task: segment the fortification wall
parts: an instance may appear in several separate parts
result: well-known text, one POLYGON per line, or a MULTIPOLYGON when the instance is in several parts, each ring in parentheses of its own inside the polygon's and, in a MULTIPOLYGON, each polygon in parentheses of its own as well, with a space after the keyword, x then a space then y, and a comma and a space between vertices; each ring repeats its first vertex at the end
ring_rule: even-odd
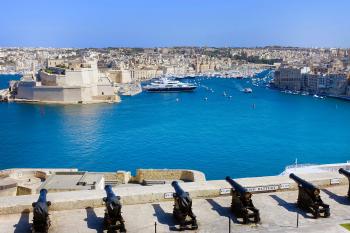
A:
MULTIPOLYGON (((169 183, 164 185, 148 186, 118 186, 113 189, 116 194, 120 196, 122 203, 126 205, 157 202, 164 201, 172 201, 172 194, 174 191, 169 183)), ((105 195, 105 192, 101 190, 90 190, 88 191, 79 191, 55 193, 49 193, 47 199, 52 202, 51 210, 83 209, 89 207, 103 207, 102 199, 105 195)), ((270 176, 268 177, 261 177, 236 179, 239 183, 254 193, 265 192, 277 192, 288 191, 297 189, 296 183, 287 176, 270 176)), ((181 185, 183 189, 190 193, 192 198, 209 198, 221 196, 230 195, 230 186, 225 180, 218 180, 214 181, 202 181, 183 183, 181 185)), ((32 210, 31 203, 37 200, 38 195, 26 195, 28 196, 5 197, 0 197, 0 214, 20 213, 24 210, 32 210)), ((322 173, 305 174, 299 175, 304 179, 322 188, 330 186, 348 185, 348 179, 336 172, 324 172, 322 173)), ((155 174, 145 176, 142 170, 138 177, 157 178, 161 171, 145 174, 155 174)), ((179 174, 177 171, 172 174, 178 176, 179 174)))

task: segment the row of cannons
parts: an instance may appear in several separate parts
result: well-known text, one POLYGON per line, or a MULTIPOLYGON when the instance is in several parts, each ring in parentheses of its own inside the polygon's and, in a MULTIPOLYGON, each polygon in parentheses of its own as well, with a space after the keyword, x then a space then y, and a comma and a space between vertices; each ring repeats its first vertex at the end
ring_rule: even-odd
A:
MULTIPOLYGON (((289 177, 297 183, 298 187, 298 193, 297 206, 306 212, 312 214, 314 218, 330 216, 330 207, 322 201, 320 194, 320 189, 311 183, 304 180, 292 173, 289 177)), ((256 223, 260 223, 260 215, 259 211, 254 205, 252 199, 252 193, 235 181, 229 177, 226 177, 226 181, 232 186, 232 195, 231 210, 235 217, 243 220, 243 224, 256 223)), ((173 195, 174 201, 173 216, 179 224, 180 230, 191 229, 198 229, 197 219, 192 210, 192 200, 189 194, 182 189, 178 182, 173 181, 172 185, 175 191, 173 195)), ((110 185, 105 185, 106 197, 102 198, 105 204, 104 229, 108 232, 126 232, 124 221, 121 210, 122 206, 120 201, 120 197, 115 195, 110 185)), ((50 202, 46 200, 47 190, 42 189, 37 202, 33 203, 33 222, 32 229, 33 233, 47 233, 50 227, 49 210, 50 202)), ((345 175, 348 179, 350 184, 350 172, 341 168, 338 173, 345 175)), ((348 196, 350 199, 350 186, 349 184, 348 196)))

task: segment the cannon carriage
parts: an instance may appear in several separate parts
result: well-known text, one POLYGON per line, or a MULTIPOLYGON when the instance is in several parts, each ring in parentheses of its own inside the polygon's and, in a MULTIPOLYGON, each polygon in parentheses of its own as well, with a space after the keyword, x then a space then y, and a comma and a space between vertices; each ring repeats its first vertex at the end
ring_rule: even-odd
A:
POLYGON ((338 171, 339 173, 347 177, 349 182, 349 186, 347 195, 350 200, 350 172, 342 168, 341 167, 338 171))
POLYGON ((126 232, 125 223, 124 225, 124 220, 121 214, 121 210, 122 206, 120 201, 120 197, 115 195, 110 184, 105 186, 106 195, 103 199, 106 208, 105 211, 103 224, 104 228, 108 232, 118 232, 122 233, 126 232))
POLYGON ((49 206, 51 205, 51 201, 47 201, 47 192, 49 192, 45 189, 41 189, 40 192, 39 197, 37 201, 32 203, 33 211, 33 217, 32 232, 35 233, 47 233, 49 229, 51 224, 49 216, 49 206))
POLYGON ((325 204, 322 200, 320 194, 320 189, 316 187, 312 184, 304 180, 292 173, 291 173, 289 177, 295 181, 298 185, 298 191, 299 189, 298 195, 297 206, 307 212, 309 212, 316 218, 323 216, 324 217, 329 217, 330 215, 330 210, 329 205, 325 204))
POLYGON ((192 230, 198 229, 198 227, 196 217, 192 210, 192 200, 188 193, 183 190, 180 186, 177 181, 173 181, 172 184, 175 190, 175 192, 173 196, 174 198, 174 202, 173 215, 175 219, 179 222, 180 226, 180 230, 185 230, 189 224, 190 225, 192 230), (191 220, 186 220, 189 218, 191 220))
POLYGON ((255 207, 251 198, 252 194, 239 184, 228 176, 227 178, 226 176, 226 180, 232 187, 232 198, 231 209, 234 214, 237 218, 242 218, 244 224, 253 223, 259 223, 260 221, 260 215, 259 210, 255 207))

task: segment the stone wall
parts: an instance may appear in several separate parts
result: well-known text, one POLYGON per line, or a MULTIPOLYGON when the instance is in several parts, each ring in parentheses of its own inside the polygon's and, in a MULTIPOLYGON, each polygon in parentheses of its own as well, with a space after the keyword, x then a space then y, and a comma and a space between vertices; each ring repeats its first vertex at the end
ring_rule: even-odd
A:
POLYGON ((128 181, 130 181, 132 177, 130 172, 126 171, 117 171, 116 176, 117 181, 122 184, 126 184, 130 182, 128 181))
POLYGON ((64 89, 60 87, 53 87, 43 86, 33 87, 33 100, 42 101, 64 101, 64 89))
POLYGON ((16 98, 21 99, 27 99, 32 100, 34 95, 34 88, 36 84, 34 83, 36 82, 19 82, 19 84, 17 90, 16 98))
MULTIPOLYGON (((54 74, 50 74, 42 71, 40 72, 39 73, 39 74, 42 85, 47 86, 53 86, 64 85, 64 83, 60 83, 58 84, 57 76, 59 75, 54 74)), ((61 81, 64 78, 58 79, 61 81)))
POLYGON ((52 168, 54 169, 46 168, 12 168, 14 169, 10 169, 0 170, 0 176, 9 176, 13 178, 20 178, 24 176, 31 176, 39 178, 43 178, 43 176, 49 175, 54 173, 57 172, 76 172, 79 170, 74 168, 71 169, 67 168, 68 169, 62 168, 64 169, 60 169, 52 168))
POLYGON ((136 176, 132 176, 130 171, 117 171, 116 173, 110 172, 102 172, 104 177, 107 182, 115 182, 119 184, 126 184, 130 182, 135 183, 141 183, 145 180, 181 180, 189 182, 202 181, 206 181, 205 176, 202 172, 191 170, 185 170, 153 169, 138 169, 136 176))
POLYGON ((206 179, 204 173, 198 171, 190 170, 184 170, 158 169, 138 169, 137 172, 136 176, 133 178, 133 182, 141 183, 145 180, 181 180, 190 182, 199 181, 205 181, 206 179))
POLYGON ((131 178, 131 172, 129 171, 119 171, 115 172, 95 172, 103 175, 105 183, 118 184, 125 184, 129 183, 129 182, 131 178))
MULTIPOLYGON (((50 210, 82 209, 88 207, 103 207, 102 199, 105 195, 105 192, 101 190, 85 190, 80 191, 53 193, 49 193, 47 197, 52 203, 50 210)), ((172 194, 174 190, 169 183, 164 185, 148 186, 118 186, 114 188, 115 193, 120 195, 122 203, 126 205, 131 204, 136 204, 157 202, 164 201, 172 201, 171 195, 169 199, 165 194, 172 194)), ((181 187, 190 194, 192 198, 208 198, 217 197, 223 195, 230 195, 230 192, 220 192, 225 189, 229 191, 232 187, 224 180, 218 180, 216 181, 204 181, 181 183, 181 187)), ((254 188, 274 186, 279 187, 275 190, 269 190, 268 192, 276 192, 295 190, 297 189, 296 183, 287 176, 272 176, 268 177, 262 177, 234 179, 246 188, 254 188), (281 188, 282 184, 284 188, 281 188)), ((0 197, 0 214, 5 214, 20 213, 26 209, 32 210, 31 203, 37 200, 38 195, 26 195, 28 196, 6 197, 0 197)), ((322 188, 325 188, 331 185, 348 185, 348 179, 336 172, 322 172, 324 173, 300 174, 300 177, 322 188), (338 182, 331 184, 331 181, 336 179, 338 182)), ((253 192, 267 192, 266 190, 261 189, 253 192)), ((160 174, 162 171, 156 170, 157 172, 151 174, 160 174)), ((151 173, 149 172, 145 173, 141 171, 140 175, 151 173)), ((156 178, 160 176, 146 176, 156 178)), ((174 172, 173 175, 177 175, 180 173, 174 172)))
POLYGON ((24 195, 28 195, 35 194, 36 192, 36 191, 30 188, 21 186, 19 186, 17 187, 17 191, 16 195, 19 196, 24 195))

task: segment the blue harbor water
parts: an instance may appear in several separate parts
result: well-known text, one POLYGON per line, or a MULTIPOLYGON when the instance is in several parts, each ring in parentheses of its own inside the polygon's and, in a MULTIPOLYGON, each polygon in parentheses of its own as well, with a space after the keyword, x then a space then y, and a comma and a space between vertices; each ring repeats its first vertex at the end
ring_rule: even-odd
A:
MULTIPOLYGON (((123 97, 121 104, 71 105, 66 106, 7 103, 0 103, 0 169, 19 167, 75 167, 81 170, 104 171, 129 170, 133 172, 138 168, 178 168, 195 169, 205 172, 208 179, 221 179, 227 175, 234 177, 273 175, 281 173, 285 166, 293 163, 297 157, 300 163, 322 163, 345 162, 350 158, 350 102, 327 98, 319 99, 308 96, 286 94, 260 86, 256 88, 249 80, 241 80, 210 78, 198 78, 192 82, 197 82, 200 86, 194 93, 143 93, 133 97, 123 97), (244 87, 252 87, 253 94, 246 94, 240 91, 244 87)), ((6 87, 7 80, 14 77, 0 76, 0 88, 6 87)))

